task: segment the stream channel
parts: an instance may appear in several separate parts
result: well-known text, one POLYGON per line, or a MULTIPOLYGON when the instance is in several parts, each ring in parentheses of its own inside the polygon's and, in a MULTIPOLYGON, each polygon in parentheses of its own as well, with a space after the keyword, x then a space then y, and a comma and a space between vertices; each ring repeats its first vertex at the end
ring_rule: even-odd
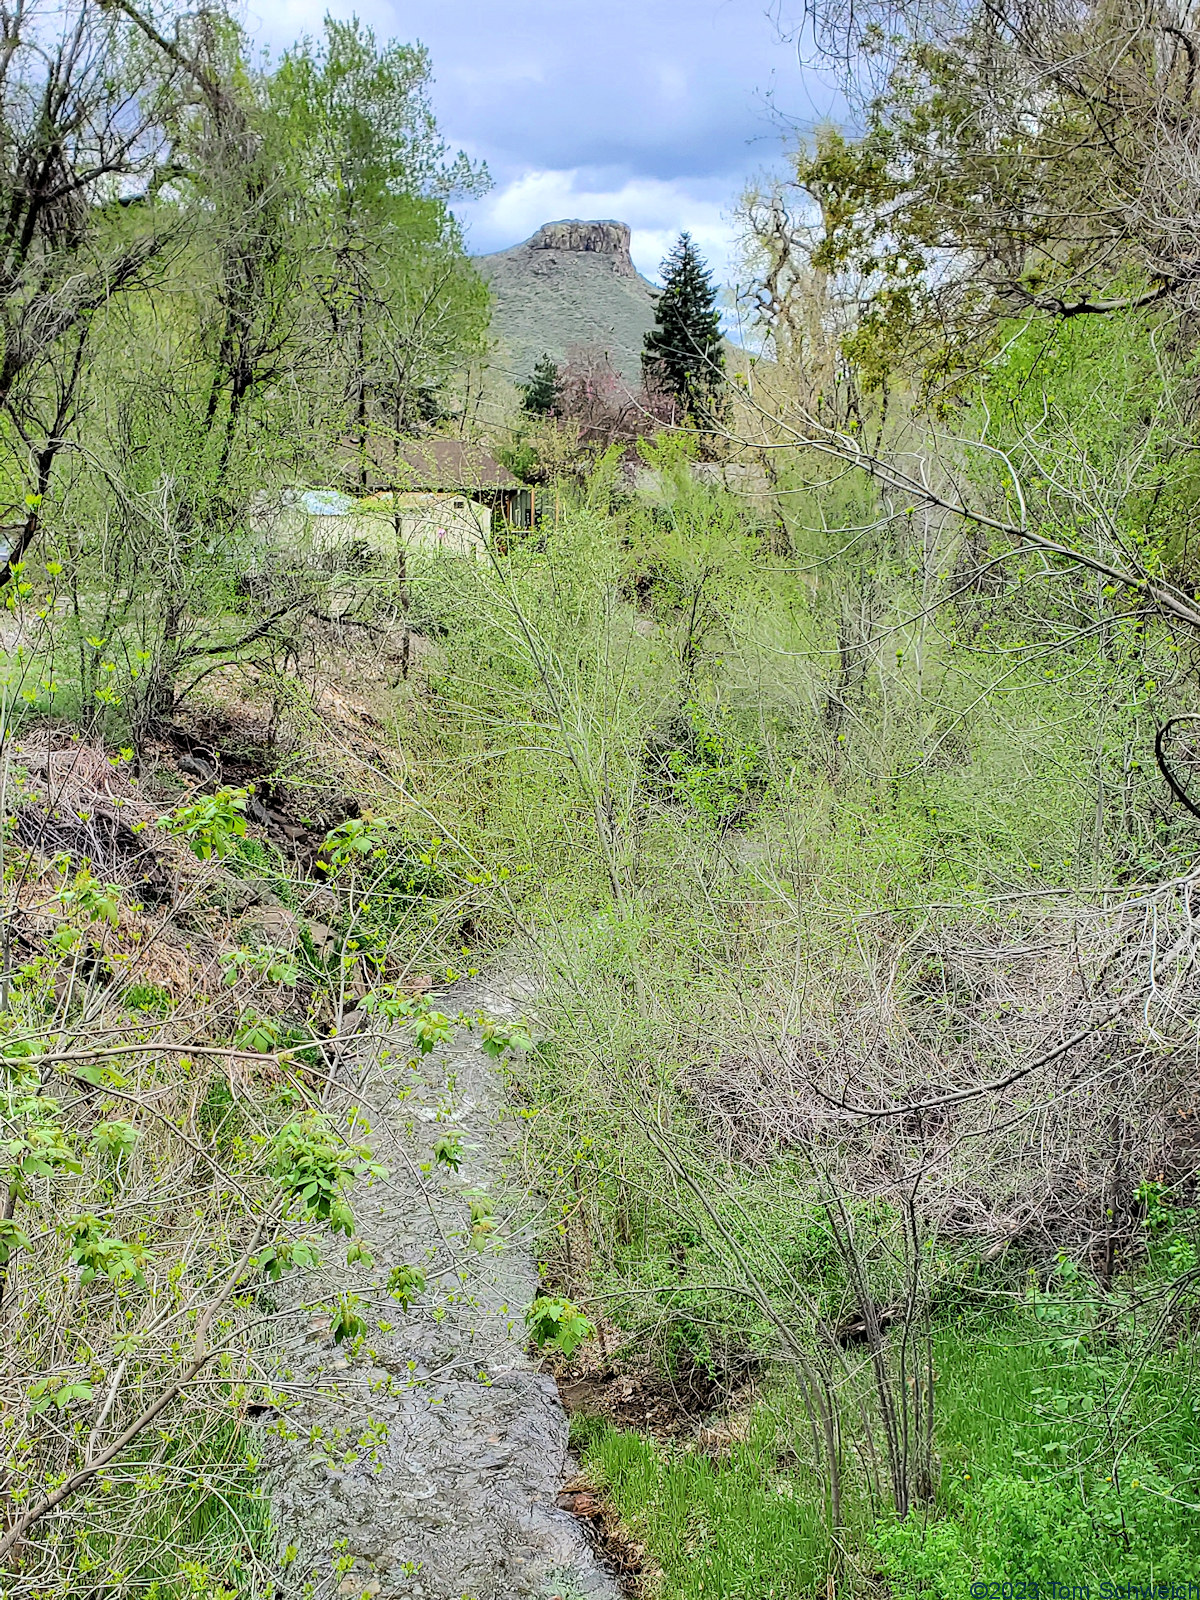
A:
MULTIPOLYGON (((352 1197, 361 1238, 375 1256, 372 1268, 323 1267, 321 1291, 331 1301, 350 1288, 367 1303, 367 1333, 357 1346, 332 1342, 328 1316, 298 1315, 282 1335, 282 1386, 293 1399, 280 1434, 264 1428, 274 1510, 280 1537, 279 1599, 482 1600, 617 1598, 618 1586, 588 1543, 581 1522, 556 1506, 556 1496, 571 1472, 566 1420, 554 1381, 530 1358, 522 1314, 538 1290, 533 1248, 539 1207, 505 1158, 512 1145, 502 1067, 480 1049, 477 1032, 459 1027, 452 1042, 407 1069, 408 1044, 397 1038, 394 1060, 351 1063, 350 1040, 343 1068, 356 1077, 354 1098, 370 1120, 370 1144, 389 1177, 355 1185, 352 1197), (467 1193, 484 1187, 494 1201, 498 1248, 472 1248, 467 1193), (388 1272, 399 1264, 425 1265, 429 1286, 405 1311, 385 1293, 388 1272), (434 1139, 451 1129, 462 1136, 465 1157, 457 1175, 430 1163, 434 1139)), ((497 985, 471 980, 438 994, 439 1011, 512 1018, 524 986, 507 976, 497 985)))

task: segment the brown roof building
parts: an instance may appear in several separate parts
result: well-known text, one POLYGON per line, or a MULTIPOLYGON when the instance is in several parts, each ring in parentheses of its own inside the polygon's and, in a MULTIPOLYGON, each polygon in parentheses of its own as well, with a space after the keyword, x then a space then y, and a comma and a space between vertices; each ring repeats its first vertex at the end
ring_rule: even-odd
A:
POLYGON ((375 492, 422 493, 441 495, 461 495, 486 504, 510 526, 519 528, 532 526, 534 507, 532 491, 481 447, 446 437, 394 443, 383 439, 372 440, 369 448, 371 487, 375 492))

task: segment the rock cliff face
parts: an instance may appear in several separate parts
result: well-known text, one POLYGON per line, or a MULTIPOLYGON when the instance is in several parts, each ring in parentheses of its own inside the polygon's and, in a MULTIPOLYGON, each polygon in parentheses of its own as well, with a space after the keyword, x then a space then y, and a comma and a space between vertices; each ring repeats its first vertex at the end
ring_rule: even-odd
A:
POLYGON ((523 246, 530 251, 549 251, 590 253, 610 257, 613 270, 630 277, 638 276, 631 257, 631 230, 629 225, 612 220, 592 221, 566 220, 544 224, 523 246))
POLYGON ((604 349, 615 368, 632 387, 639 382, 643 339, 653 324, 655 288, 637 272, 630 255, 630 227, 620 221, 571 219, 545 223, 531 238, 509 250, 477 258, 474 263, 491 288, 494 304, 492 330, 496 345, 493 363, 515 382, 525 382, 539 357, 547 353, 561 365, 573 345, 604 349))

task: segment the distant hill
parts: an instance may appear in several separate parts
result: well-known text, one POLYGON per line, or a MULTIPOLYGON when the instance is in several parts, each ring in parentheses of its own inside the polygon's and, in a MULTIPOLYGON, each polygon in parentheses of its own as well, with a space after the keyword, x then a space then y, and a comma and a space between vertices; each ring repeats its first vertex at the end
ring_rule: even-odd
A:
POLYGON ((606 351, 613 366, 632 386, 640 380, 643 339, 653 324, 656 288, 638 273, 630 255, 630 227, 622 222, 565 220, 543 225, 531 238, 506 251, 474 258, 475 264, 492 291, 494 303, 492 332, 498 343, 494 362, 514 383, 525 381, 544 352, 561 365, 571 346, 593 346, 606 351))

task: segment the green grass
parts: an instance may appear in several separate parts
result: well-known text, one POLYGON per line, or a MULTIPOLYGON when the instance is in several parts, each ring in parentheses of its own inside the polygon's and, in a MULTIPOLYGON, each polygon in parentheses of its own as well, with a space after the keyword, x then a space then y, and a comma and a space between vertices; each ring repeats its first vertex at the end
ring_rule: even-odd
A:
POLYGON ((1194 1351, 1186 1343, 1142 1359, 1132 1344, 1076 1345, 1064 1338, 1042 1338, 1032 1318, 1020 1316, 949 1331, 939 1340, 941 1486, 937 1517, 914 1516, 903 1526, 881 1521, 877 1532, 882 1562, 897 1595, 955 1596, 973 1578, 1023 1578, 1040 1582, 1160 1582, 1193 1579, 1200 1568, 1200 1450, 1196 1428, 1200 1406, 1194 1383, 1194 1351))
MULTIPOLYGON (((960 1600, 975 1579, 1030 1579, 1041 1583, 1176 1582, 1195 1578, 1200 1568, 1200 1399, 1194 1381, 1194 1351, 1185 1345, 1140 1363, 1127 1348, 1070 1349, 1023 1313, 944 1328, 936 1344, 939 1381, 938 1452, 942 1473, 936 1504, 899 1523, 889 1514, 871 1522, 847 1451, 850 1554, 841 1589, 858 1593, 864 1574, 884 1573, 897 1600, 960 1600)), ((823 1504, 810 1472, 777 1465, 790 1415, 782 1392, 756 1408, 748 1440, 718 1458, 658 1443, 595 1420, 575 1422, 572 1441, 620 1517, 662 1573, 662 1600, 753 1600, 816 1595, 831 1567, 823 1504)))
POLYGON ((118 1590, 144 1594, 147 1600, 193 1600, 197 1594, 216 1600, 253 1600, 272 1591, 270 1503, 263 1491, 251 1453, 252 1442, 242 1427, 229 1423, 196 1442, 183 1438, 158 1456, 123 1457, 120 1471, 102 1479, 91 1497, 92 1525, 85 1543, 75 1546, 75 1577, 82 1593, 86 1573, 98 1594, 118 1590))
POLYGON ((735 1444, 727 1457, 714 1458, 661 1444, 597 1421, 576 1422, 572 1439, 625 1524, 644 1543, 654 1563, 663 1571, 663 1600, 782 1600, 811 1595, 824 1585, 830 1549, 822 1505, 802 1481, 777 1469, 774 1425, 763 1412, 746 1442, 735 1444))

